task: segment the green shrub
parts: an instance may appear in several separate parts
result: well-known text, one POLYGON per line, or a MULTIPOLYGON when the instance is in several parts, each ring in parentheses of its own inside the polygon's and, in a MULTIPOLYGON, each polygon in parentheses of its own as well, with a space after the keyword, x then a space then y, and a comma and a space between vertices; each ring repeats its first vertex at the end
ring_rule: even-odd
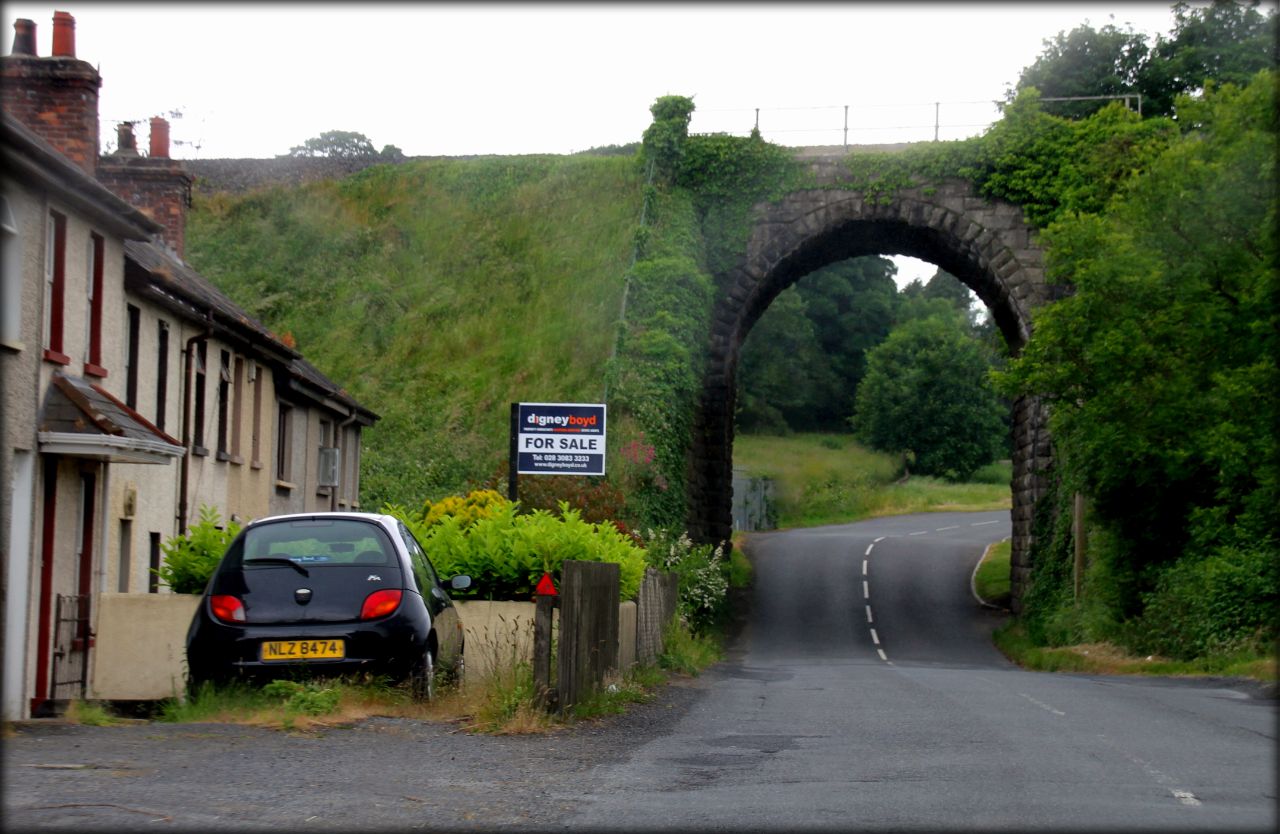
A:
POLYGON ((1276 639, 1277 604, 1280 597, 1280 569, 1275 550, 1264 546, 1250 549, 1227 547, 1200 558, 1185 556, 1162 572, 1153 591, 1144 595, 1145 606, 1141 617, 1130 625, 1129 642, 1136 651, 1185 660, 1212 654, 1228 654, 1244 650, 1264 651, 1276 639))
POLYGON ((322 715, 331 713, 336 710, 340 696, 339 690, 318 681, 301 682, 284 679, 278 679, 269 682, 263 686, 263 693, 272 698, 280 698, 287 711, 312 715, 322 715))
POLYGON ((203 504, 199 511, 199 521, 190 526, 188 534, 170 538, 160 546, 166 557, 155 573, 164 583, 176 593, 198 594, 202 593, 227 548, 240 531, 241 525, 229 520, 224 526, 217 509, 203 504))
POLYGON ((703 632, 727 615, 730 562, 724 558, 723 546, 695 545, 686 533, 660 529, 649 529, 644 537, 646 541, 645 556, 651 566, 661 570, 674 572, 679 576, 678 595, 678 613, 681 620, 695 633, 703 632))
POLYGON ((636 595, 645 569, 644 553, 612 523, 595 524, 584 521, 580 513, 562 502, 558 517, 540 509, 528 514, 518 514, 519 504, 504 502, 491 505, 492 514, 466 526, 457 516, 445 516, 430 527, 393 506, 386 510, 406 522, 442 576, 464 574, 473 577, 470 590, 455 592, 458 596, 492 599, 527 599, 545 571, 558 576, 565 560, 612 562, 620 566, 620 599, 631 599, 636 595))

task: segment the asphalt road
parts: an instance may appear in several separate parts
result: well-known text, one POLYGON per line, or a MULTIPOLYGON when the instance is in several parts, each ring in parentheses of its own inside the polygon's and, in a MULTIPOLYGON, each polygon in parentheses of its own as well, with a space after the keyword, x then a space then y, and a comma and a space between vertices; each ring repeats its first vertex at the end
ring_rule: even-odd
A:
POLYGON ((4 740, 4 823, 6 830, 370 830, 515 828, 521 830, 896 830, 1267 831, 1276 825, 1276 703, 1241 682, 1145 680, 1022 672, 991 648, 988 634, 1000 618, 972 598, 968 579, 984 545, 1008 535, 1008 515, 1001 513, 910 516, 755 537, 756 595, 750 618, 726 662, 620 717, 540 738, 471 736, 452 726, 382 718, 319 734, 297 735, 248 727, 156 724, 100 728, 33 723, 4 740))
POLYGON ((669 734, 649 743, 601 776, 592 804, 567 822, 573 826, 712 830, 887 829, 962 830, 1273 830, 1276 822, 1276 702, 1252 698, 1229 685, 1029 673, 1015 668, 991 647, 988 634, 998 619, 971 596, 969 578, 985 544, 1009 535, 1008 513, 918 515, 755 537, 752 550, 757 571, 756 602, 746 634, 714 685, 669 734))

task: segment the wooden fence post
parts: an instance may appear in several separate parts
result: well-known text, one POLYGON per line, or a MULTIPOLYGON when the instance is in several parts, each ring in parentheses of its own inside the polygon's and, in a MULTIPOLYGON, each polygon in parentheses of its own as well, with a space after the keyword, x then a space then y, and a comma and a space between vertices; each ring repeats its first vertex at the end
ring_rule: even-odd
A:
POLYGON ((545 709, 550 707, 556 702, 556 693, 552 690, 550 677, 551 667, 553 611, 557 603, 557 597, 553 595, 539 594, 535 601, 533 658, 533 672, 535 696, 541 706, 545 709))
POLYGON ((619 623, 620 568, 618 564, 567 560, 562 564, 560 638, 557 661, 559 709, 565 712, 600 687, 607 671, 616 667, 619 623))
POLYGON ((675 616, 678 590, 678 578, 676 574, 661 572, 653 568, 647 568, 640 587, 637 601, 636 648, 637 663, 646 664, 655 662, 664 649, 663 634, 670 620, 675 616))

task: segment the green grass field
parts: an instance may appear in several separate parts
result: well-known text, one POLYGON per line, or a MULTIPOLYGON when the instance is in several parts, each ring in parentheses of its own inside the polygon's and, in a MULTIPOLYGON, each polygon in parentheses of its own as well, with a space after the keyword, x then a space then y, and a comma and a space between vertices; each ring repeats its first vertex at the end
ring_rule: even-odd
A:
POLYGON ((1007 461, 994 463, 978 471, 970 483, 951 483, 936 478, 917 476, 899 480, 900 464, 895 457, 866 449, 846 434, 798 434, 789 436, 738 435, 734 444, 734 465, 752 475, 776 480, 778 523, 781 528, 816 526, 898 514, 937 511, 976 511, 1010 508, 1011 465, 1007 461))

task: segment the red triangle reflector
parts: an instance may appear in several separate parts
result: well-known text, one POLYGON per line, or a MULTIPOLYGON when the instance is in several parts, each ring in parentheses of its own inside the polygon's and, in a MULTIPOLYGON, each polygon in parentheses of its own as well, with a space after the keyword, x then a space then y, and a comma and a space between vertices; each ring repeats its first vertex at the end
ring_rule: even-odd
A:
POLYGON ((544 573, 543 577, 539 580, 535 590, 535 594, 541 596, 553 596, 557 595, 557 591, 551 576, 549 573, 544 573))

